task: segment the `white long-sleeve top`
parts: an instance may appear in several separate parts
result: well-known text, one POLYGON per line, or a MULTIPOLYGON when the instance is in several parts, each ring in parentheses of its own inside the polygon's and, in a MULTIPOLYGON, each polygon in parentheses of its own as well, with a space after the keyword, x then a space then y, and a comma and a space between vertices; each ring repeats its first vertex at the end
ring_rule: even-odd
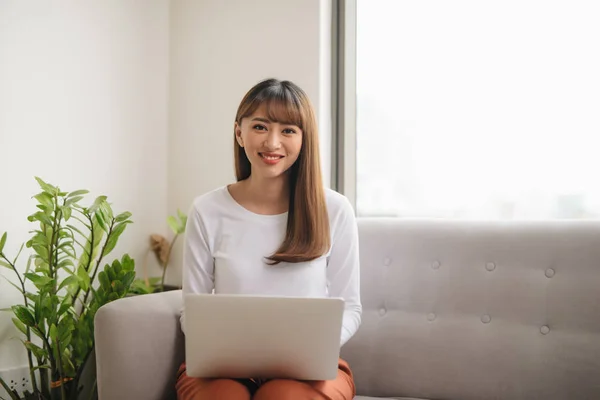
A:
MULTIPOLYGON (((183 262, 183 294, 194 293, 208 293, 229 294, 269 295, 307 297, 342 297, 345 302, 340 346, 346 343, 355 333, 360 325, 362 308, 360 298, 358 229, 352 207, 346 197, 330 189, 325 192, 330 224, 331 244, 330 250, 321 257, 309 262, 295 263, 282 263, 272 266, 265 263, 265 258, 277 251, 285 236, 287 221, 287 213, 276 215, 264 215, 253 213, 242 206, 231 196, 227 187, 223 186, 196 198, 189 212, 185 235, 183 262)), ((185 313, 181 311, 181 326, 185 333, 185 313)))

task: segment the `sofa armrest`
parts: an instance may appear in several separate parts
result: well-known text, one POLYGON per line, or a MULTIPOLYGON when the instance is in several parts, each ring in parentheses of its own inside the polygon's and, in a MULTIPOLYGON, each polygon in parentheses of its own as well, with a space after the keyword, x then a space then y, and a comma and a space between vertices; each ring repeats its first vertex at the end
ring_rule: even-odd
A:
POLYGON ((180 328, 179 317, 183 302, 181 290, 123 298, 105 305, 98 310, 95 317, 95 328, 97 380, 99 400, 138 399, 155 400, 176 398, 175 385, 177 371, 185 356, 183 333, 180 328))

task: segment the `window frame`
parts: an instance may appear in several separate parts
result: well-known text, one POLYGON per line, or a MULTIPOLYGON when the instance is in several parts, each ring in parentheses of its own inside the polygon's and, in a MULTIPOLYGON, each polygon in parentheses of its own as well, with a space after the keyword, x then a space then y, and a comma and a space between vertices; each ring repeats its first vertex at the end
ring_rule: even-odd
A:
POLYGON ((346 196, 356 211, 356 97, 356 4, 357 0, 333 0, 332 43, 332 107, 333 111, 332 132, 332 188, 346 196))

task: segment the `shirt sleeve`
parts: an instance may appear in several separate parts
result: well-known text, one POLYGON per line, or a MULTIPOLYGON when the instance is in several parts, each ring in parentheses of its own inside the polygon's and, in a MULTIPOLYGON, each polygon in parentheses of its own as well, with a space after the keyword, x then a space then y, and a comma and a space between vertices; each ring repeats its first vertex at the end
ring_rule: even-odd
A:
MULTIPOLYGON (((195 206, 193 206, 188 216, 184 238, 184 243, 182 273, 182 295, 193 293, 212 293, 214 286, 214 260, 208 244, 206 228, 195 206)), ((185 334, 185 316, 183 307, 182 306, 180 321, 182 330, 185 334)))
POLYGON ((344 198, 345 200, 340 212, 331 229, 333 230, 332 245, 327 268, 328 293, 330 297, 339 297, 344 299, 345 303, 342 326, 340 347, 344 345, 357 331, 361 323, 362 307, 360 297, 360 274, 358 229, 353 209, 348 200, 344 198))

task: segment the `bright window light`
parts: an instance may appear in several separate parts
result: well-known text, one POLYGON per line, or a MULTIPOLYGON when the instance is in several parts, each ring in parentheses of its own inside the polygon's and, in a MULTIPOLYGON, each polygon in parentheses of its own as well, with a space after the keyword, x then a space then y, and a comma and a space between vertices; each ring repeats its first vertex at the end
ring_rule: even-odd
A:
POLYGON ((433 217, 475 219, 525 219, 592 218, 600 216, 600 2, 571 0, 437 1, 357 0, 357 26, 356 205, 359 216, 433 217))

